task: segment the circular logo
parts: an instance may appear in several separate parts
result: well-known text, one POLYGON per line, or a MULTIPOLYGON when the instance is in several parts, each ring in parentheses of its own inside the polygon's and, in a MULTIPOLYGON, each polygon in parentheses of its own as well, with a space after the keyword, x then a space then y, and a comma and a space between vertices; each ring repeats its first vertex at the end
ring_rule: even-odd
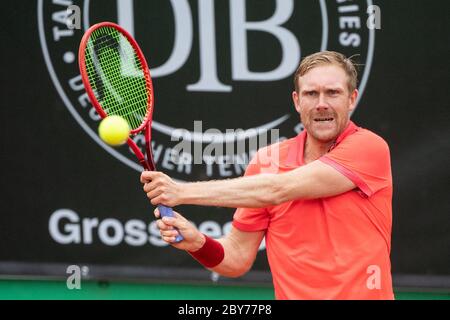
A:
MULTIPOLYGON (((342 3, 325 1, 261 0, 222 1, 178 0, 157 1, 129 0, 109 1, 107 7, 102 1, 74 1, 69 10, 65 2, 38 0, 38 20, 40 40, 45 61, 51 78, 64 104, 84 131, 107 152, 128 166, 138 171, 142 170, 134 155, 127 147, 111 148, 99 139, 97 129, 100 119, 90 103, 82 83, 77 60, 78 47, 84 32, 93 24, 104 21, 111 21, 119 24, 136 38, 149 64, 155 91, 155 106, 153 124, 153 146, 155 162, 159 169, 180 180, 195 180, 239 176, 257 148, 297 134, 302 128, 291 100, 293 75, 302 57, 318 51, 329 50, 341 52, 347 56, 358 55, 361 65, 359 83, 360 99, 363 94, 370 73, 375 41, 375 30, 366 27, 368 5, 372 5, 372 0, 358 0, 342 3), (174 157, 174 151, 178 150, 183 141, 183 156, 174 157), (275 136, 266 133, 277 130, 275 136)), ((142 143, 144 138, 136 135, 135 141, 142 143)))

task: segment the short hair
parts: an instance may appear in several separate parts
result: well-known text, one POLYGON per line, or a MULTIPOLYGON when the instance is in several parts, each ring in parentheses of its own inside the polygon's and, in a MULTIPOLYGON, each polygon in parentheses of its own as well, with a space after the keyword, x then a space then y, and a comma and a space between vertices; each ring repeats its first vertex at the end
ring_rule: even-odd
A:
POLYGON ((344 70, 348 77, 348 88, 350 93, 356 89, 358 80, 357 65, 352 61, 352 57, 348 58, 342 54, 337 52, 331 51, 322 51, 310 55, 306 57, 301 61, 300 65, 296 71, 294 77, 294 84, 296 92, 299 92, 299 86, 298 82, 299 78, 307 73, 312 69, 316 67, 329 64, 336 65, 340 67, 344 70))

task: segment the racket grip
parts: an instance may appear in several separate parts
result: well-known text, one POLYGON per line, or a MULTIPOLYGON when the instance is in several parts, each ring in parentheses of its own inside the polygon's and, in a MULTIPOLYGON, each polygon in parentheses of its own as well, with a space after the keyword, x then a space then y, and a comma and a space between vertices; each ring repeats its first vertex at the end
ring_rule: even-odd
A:
MULTIPOLYGON (((162 205, 158 205, 158 207, 161 217, 174 217, 174 214, 172 208, 162 205)), ((178 232, 179 233, 175 240, 176 243, 180 242, 185 239, 183 237, 183 236, 178 232)), ((179 229, 174 228, 177 230, 179 229)))

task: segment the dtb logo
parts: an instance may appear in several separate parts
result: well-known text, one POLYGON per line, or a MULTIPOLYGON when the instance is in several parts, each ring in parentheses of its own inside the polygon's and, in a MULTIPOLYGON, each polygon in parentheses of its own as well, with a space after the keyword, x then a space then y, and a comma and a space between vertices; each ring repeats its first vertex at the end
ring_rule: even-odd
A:
MULTIPOLYGON (((360 99, 369 78, 375 44, 375 31, 379 25, 379 13, 371 0, 340 1, 306 0, 120 0, 104 2, 96 1, 50 1, 38 0, 39 34, 44 58, 51 78, 64 104, 82 129, 106 151, 131 168, 142 171, 127 147, 114 149, 104 144, 97 135, 99 117, 91 105, 83 87, 76 60, 79 44, 85 30, 95 23, 106 21, 118 23, 135 37, 148 61, 153 81, 156 101, 153 125, 153 146, 157 167, 173 177, 182 180, 192 180, 238 176, 243 173, 244 167, 209 162, 193 166, 190 156, 182 165, 171 162, 171 153, 180 140, 172 141, 171 137, 176 129, 183 129, 183 138, 203 149, 205 143, 230 143, 257 138, 273 129, 279 130, 279 139, 294 137, 300 130, 299 119, 291 101, 292 77, 302 57, 318 51, 330 50, 341 52, 347 56, 359 55, 358 61, 361 65, 359 83, 360 99), (67 27, 67 21, 75 18, 66 10, 69 5, 80 7, 81 29, 67 27), (225 134, 228 129, 242 129, 243 134, 235 135, 225 134), (195 121, 202 121, 203 133, 195 130, 195 121), (206 133, 212 127, 215 131, 206 133)), ((253 156, 250 151, 228 155, 246 162, 253 156)), ((144 139, 138 135, 135 139, 139 145, 144 139)))
MULTIPOLYGON (((294 9, 294 0, 275 0, 274 11, 269 18, 259 21, 249 21, 247 17, 247 0, 228 0, 229 10, 229 19, 228 23, 230 30, 229 37, 225 37, 219 41, 229 42, 231 50, 231 76, 233 81, 276 81, 290 76, 295 70, 300 59, 300 44, 294 33, 283 26, 292 16, 294 9), (274 69, 267 71, 251 71, 249 65, 249 57, 247 35, 252 32, 259 32, 266 33, 272 40, 277 42, 281 49, 281 60, 274 69)), ((226 84, 219 80, 217 68, 218 64, 216 48, 217 48, 215 0, 196 0, 198 22, 195 26, 193 22, 193 12, 187 0, 171 0, 170 4, 172 9, 173 19, 172 23, 175 27, 175 38, 172 50, 166 62, 152 70, 153 78, 167 76, 176 72, 185 64, 192 52, 194 35, 194 30, 198 30, 198 35, 200 77, 197 82, 190 84, 185 88, 189 91, 197 91, 228 92, 232 91, 232 85, 226 84)), ((118 5, 118 23, 133 33, 135 29, 134 10, 134 0, 119 0, 118 5)))

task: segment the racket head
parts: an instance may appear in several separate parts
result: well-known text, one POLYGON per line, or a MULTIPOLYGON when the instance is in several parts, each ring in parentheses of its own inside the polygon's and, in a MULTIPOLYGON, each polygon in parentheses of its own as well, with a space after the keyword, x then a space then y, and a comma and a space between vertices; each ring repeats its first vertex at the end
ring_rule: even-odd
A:
POLYGON ((112 115, 122 116, 130 126, 131 134, 136 134, 147 128, 151 124, 154 102, 153 86, 148 65, 141 49, 133 37, 123 28, 113 22, 103 22, 91 26, 85 33, 80 44, 78 57, 81 76, 87 93, 98 114, 103 118, 112 115))

